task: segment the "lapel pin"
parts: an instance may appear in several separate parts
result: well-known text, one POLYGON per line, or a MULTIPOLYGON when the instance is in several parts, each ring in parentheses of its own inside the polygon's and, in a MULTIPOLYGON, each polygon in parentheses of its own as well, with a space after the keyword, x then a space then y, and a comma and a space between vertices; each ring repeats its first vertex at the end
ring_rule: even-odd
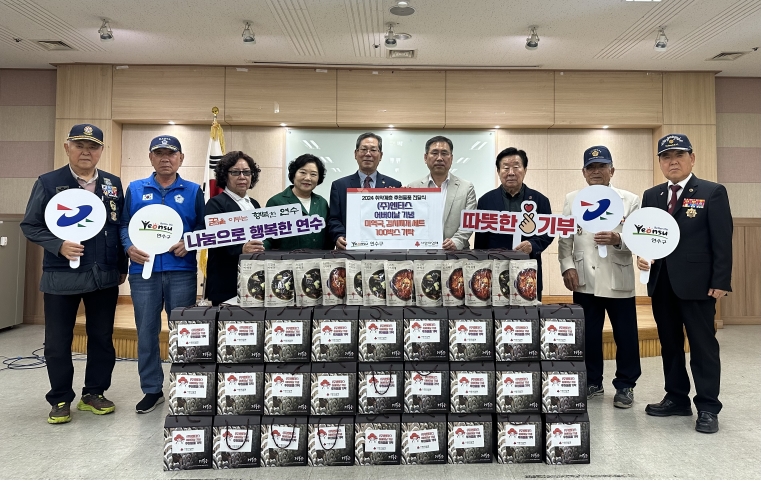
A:
POLYGON ((690 188, 689 191, 691 193, 695 190, 692 188, 690 188))

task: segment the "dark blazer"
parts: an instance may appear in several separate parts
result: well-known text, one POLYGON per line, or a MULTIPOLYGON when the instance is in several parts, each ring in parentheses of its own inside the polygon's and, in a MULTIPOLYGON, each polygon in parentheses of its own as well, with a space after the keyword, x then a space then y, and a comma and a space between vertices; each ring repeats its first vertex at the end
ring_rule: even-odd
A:
MULTIPOLYGON (((541 254, 555 239, 545 234, 540 236, 523 236, 522 240, 527 241, 531 244, 532 250, 528 257, 537 260, 537 273, 538 297, 540 301, 543 287, 541 254)), ((501 248, 512 249, 513 235, 475 232, 474 249, 490 249, 501 248)), ((504 211, 504 204, 501 186, 486 193, 478 200, 477 209, 481 210, 504 211)), ((549 199, 537 191, 530 188, 526 184, 525 188, 524 199, 536 202, 538 214, 548 214, 552 213, 549 199)))
MULTIPOLYGON (((206 287, 205 292, 206 296, 215 306, 237 295, 237 277, 239 257, 242 253, 243 244, 237 244, 228 246, 209 249, 206 273, 206 287)), ((230 196, 223 192, 210 199, 206 204, 205 215, 241 211, 240 207, 230 196)), ((260 204, 255 199, 249 198, 256 209, 260 208, 260 204)))
MULTIPOLYGON (((349 188, 361 188, 359 173, 356 173, 333 181, 331 187, 329 204, 330 206, 328 223, 329 237, 334 245, 339 237, 346 237, 346 190, 349 188)), ((390 177, 384 176, 378 171, 375 188, 398 188, 403 186, 400 182, 390 177)))
MULTIPOLYGON (((681 300, 707 300, 709 288, 731 291, 732 248, 733 222, 727 192, 723 185, 699 179, 693 174, 681 194, 673 215, 680 229, 680 241, 673 253, 663 259, 656 260, 652 266, 648 287, 648 294, 652 297, 662 265, 667 265, 669 278, 674 292, 681 300), (684 199, 697 199, 706 201, 703 208, 696 208, 694 217, 687 216, 689 207, 683 207, 684 199)), ((643 195, 642 207, 656 207, 667 211, 668 191, 668 183, 664 183, 646 190, 643 195)))

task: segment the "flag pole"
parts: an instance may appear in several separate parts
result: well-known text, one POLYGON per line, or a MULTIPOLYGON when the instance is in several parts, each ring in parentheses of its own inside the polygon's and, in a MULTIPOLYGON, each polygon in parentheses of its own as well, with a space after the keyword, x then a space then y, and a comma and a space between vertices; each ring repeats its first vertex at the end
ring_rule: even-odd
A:
MULTIPOLYGON (((223 139, 217 118, 219 111, 218 107, 214 106, 211 110, 213 118, 210 134, 210 141, 208 145, 206 159, 206 167, 204 177, 204 181, 203 190, 206 203, 211 198, 210 173, 210 161, 214 140, 218 140, 222 143, 223 139)), ((205 249, 200 252, 199 259, 199 267, 203 276, 201 301, 197 302, 199 306, 211 306, 212 304, 206 297, 207 277, 206 273, 207 269, 208 251, 205 249)))

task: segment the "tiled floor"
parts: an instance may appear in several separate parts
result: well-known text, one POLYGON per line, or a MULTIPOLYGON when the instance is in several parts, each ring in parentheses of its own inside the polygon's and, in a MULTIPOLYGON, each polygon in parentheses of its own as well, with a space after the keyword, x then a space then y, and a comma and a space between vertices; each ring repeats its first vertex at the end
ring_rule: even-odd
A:
MULTIPOLYGON (((761 343, 761 326, 728 326, 717 334, 722 346, 722 401, 725 407, 720 415, 721 431, 713 436, 694 432, 695 417, 656 418, 645 415, 644 405, 662 399, 662 375, 660 358, 642 359, 643 375, 636 389, 635 407, 629 411, 612 407, 614 389, 609 383, 615 368, 613 361, 605 361, 606 395, 591 401, 589 410, 592 432, 591 465, 574 466, 521 465, 415 466, 376 467, 370 472, 368 467, 334 468, 275 468, 227 471, 162 472, 164 408, 145 415, 134 414, 134 404, 141 398, 135 362, 117 362, 108 397, 117 403, 117 412, 103 417, 73 410, 73 422, 52 427, 45 422, 49 408, 44 399, 48 384, 45 369, 0 372, 0 391, 4 394, 0 408, 0 479, 194 479, 475 479, 580 478, 693 479, 761 479, 761 418, 757 402, 761 397, 761 357, 757 348, 761 343)), ((0 356, 11 357, 28 355, 43 344, 43 327, 24 326, 0 332, 0 356)), ((75 382, 82 382, 85 362, 76 362, 75 382)))

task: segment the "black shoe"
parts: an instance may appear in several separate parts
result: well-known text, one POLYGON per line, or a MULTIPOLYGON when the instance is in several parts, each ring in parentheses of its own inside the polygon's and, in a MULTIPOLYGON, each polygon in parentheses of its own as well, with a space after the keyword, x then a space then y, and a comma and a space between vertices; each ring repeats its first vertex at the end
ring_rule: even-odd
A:
POLYGON ((615 407, 624 409, 632 407, 634 399, 634 392, 633 388, 625 388, 621 389, 616 389, 616 393, 614 397, 614 401, 613 403, 615 407))
POLYGON ((709 434, 718 432, 719 428, 718 415, 712 413, 704 411, 698 411, 698 417, 695 428, 697 432, 705 433, 709 433, 709 434))
POLYGON ((660 403, 652 404, 647 404, 645 411, 648 415, 662 417, 675 415, 680 416, 690 416, 693 414, 691 406, 681 407, 669 400, 664 398, 660 403))
POLYGON ((153 393, 145 394, 144 398, 136 405, 136 412, 141 414, 150 412, 154 410, 158 405, 163 404, 165 400, 162 392, 157 393, 153 393))
POLYGON ((591 399, 591 398, 604 395, 604 388, 601 386, 596 385, 592 384, 589 384, 587 390, 587 399, 591 399))

